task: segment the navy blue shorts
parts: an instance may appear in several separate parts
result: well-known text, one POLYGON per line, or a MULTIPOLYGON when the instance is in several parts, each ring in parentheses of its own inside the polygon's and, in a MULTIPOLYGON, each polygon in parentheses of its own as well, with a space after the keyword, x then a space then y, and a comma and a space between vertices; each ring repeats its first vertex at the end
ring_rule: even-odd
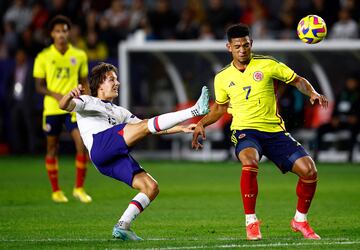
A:
POLYGON ((70 114, 52 115, 48 115, 44 117, 45 121, 44 127, 44 131, 47 136, 59 136, 62 131, 64 124, 67 131, 70 132, 74 129, 78 128, 76 120, 75 114, 69 113, 70 114))
POLYGON ((301 145, 301 144, 294 139, 289 133, 284 131, 280 132, 264 132, 256 130, 248 129, 243 130, 234 130, 232 136, 232 140, 234 143, 236 156, 238 156, 239 152, 247 147, 251 147, 256 149, 260 156, 260 160, 263 154, 270 160, 274 162, 280 170, 284 173, 291 171, 294 164, 296 160, 302 157, 309 155, 301 145))
POLYGON ((93 135, 93 143, 90 154, 91 159, 100 173, 118 180, 128 184, 131 188, 132 186, 133 177, 138 173, 145 171, 139 164, 130 154, 130 148, 126 144, 122 135, 123 129, 126 124, 120 124, 99 133, 93 135))

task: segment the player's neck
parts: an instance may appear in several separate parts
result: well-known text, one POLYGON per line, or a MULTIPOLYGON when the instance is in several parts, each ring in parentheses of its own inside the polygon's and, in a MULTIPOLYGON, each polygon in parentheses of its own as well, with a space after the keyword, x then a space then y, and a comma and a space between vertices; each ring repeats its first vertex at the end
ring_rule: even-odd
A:
POLYGON ((109 102, 113 102, 113 99, 115 98, 110 97, 106 97, 106 96, 100 93, 97 95, 97 99, 98 98, 103 101, 109 102))
POLYGON ((54 45, 57 51, 58 50, 61 54, 65 54, 69 47, 68 43, 54 43, 54 45))
POLYGON ((233 63, 233 64, 237 70, 238 69, 240 71, 245 71, 247 66, 248 66, 249 62, 245 63, 242 63, 238 61, 234 60, 233 63))

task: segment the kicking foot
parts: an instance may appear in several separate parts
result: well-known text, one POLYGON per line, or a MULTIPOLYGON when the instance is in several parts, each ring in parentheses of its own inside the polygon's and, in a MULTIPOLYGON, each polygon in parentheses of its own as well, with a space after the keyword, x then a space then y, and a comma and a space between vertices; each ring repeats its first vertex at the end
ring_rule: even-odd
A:
POLYGON ((298 222, 293 219, 291 221, 291 227, 294 232, 301 232, 303 235, 305 239, 306 239, 318 240, 322 238, 317 234, 316 234, 307 221, 303 222, 298 222))
POLYGON ((262 236, 260 230, 260 222, 258 221, 252 223, 247 226, 246 225, 247 240, 261 240, 262 238, 262 236))
POLYGON ((137 236, 134 232, 129 229, 130 230, 121 229, 118 224, 116 224, 113 229, 113 230, 112 234, 114 238, 123 240, 124 241, 139 241, 143 240, 143 239, 137 236))
POLYGON ((59 190, 52 193, 52 200, 57 203, 67 203, 68 201, 67 197, 64 194, 61 190, 59 190))
POLYGON ((93 200, 92 199, 85 191, 84 188, 80 187, 78 188, 74 188, 73 191, 73 196, 80 201, 84 203, 89 203, 93 200))
POLYGON ((209 92, 207 87, 203 85, 201 95, 197 101, 194 107, 196 108, 192 111, 194 116, 198 116, 205 115, 210 112, 209 103, 209 92))

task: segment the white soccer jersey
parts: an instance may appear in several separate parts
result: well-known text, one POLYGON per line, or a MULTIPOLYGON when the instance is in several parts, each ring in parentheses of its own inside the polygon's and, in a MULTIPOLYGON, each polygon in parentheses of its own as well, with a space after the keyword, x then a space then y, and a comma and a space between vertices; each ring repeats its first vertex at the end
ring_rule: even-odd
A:
POLYGON ((138 123, 142 120, 138 118, 125 108, 118 106, 108 101, 104 101, 98 98, 86 95, 82 95, 78 98, 73 99, 76 105, 73 111, 76 112, 77 118, 77 122, 80 133, 84 143, 90 153, 93 142, 93 134, 96 134, 114 126, 115 125, 123 123, 128 123, 133 124, 138 123))

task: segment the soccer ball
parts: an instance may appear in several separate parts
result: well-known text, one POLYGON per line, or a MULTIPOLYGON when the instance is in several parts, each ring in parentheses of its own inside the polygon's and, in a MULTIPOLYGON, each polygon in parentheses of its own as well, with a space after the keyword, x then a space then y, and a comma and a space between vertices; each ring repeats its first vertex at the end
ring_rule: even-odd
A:
POLYGON ((327 33, 327 29, 325 21, 320 17, 316 15, 308 15, 300 20, 297 27, 297 32, 298 36, 304 43, 311 44, 315 44, 321 41, 325 38, 327 33))

